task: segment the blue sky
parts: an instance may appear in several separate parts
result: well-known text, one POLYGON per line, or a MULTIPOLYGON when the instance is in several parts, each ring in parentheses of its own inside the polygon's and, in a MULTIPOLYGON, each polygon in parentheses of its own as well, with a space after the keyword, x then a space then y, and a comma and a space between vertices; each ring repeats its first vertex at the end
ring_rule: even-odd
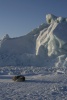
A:
POLYGON ((46 22, 46 17, 45 19, 46 14, 51 13, 56 15, 57 16, 67 17, 67 0, 0 0, 0 38, 2 38, 5 34, 9 34, 10 37, 16 37, 24 35, 31 31, 33 29, 37 27, 41 24, 45 22, 46 22))

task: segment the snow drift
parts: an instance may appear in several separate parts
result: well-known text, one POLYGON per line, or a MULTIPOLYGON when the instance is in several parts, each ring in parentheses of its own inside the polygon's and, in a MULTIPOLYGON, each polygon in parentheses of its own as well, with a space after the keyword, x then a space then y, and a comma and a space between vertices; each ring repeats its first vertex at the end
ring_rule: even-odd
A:
POLYGON ((61 66, 62 65, 62 61, 63 62, 63 66, 66 66, 67 62, 67 18, 57 17, 51 14, 47 14, 49 15, 46 15, 46 21, 48 22, 41 25, 37 28, 33 30, 29 33, 27 35, 15 38, 10 38, 7 34, 0 42, 0 66, 10 66, 8 65, 13 66, 11 65, 16 66, 43 66, 47 65, 45 66, 53 66, 55 62, 55 67, 59 67, 59 62, 61 66), (63 61, 62 60, 63 58, 63 61))

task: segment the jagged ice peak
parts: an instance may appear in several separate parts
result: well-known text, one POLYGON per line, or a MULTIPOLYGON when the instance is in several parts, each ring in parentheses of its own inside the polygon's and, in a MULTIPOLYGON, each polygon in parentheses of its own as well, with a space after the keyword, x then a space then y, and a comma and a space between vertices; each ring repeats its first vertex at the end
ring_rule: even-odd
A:
POLYGON ((63 22, 67 22, 67 18, 59 17, 56 16, 52 14, 47 14, 46 16, 46 20, 48 24, 55 22, 59 22, 57 23, 63 22))

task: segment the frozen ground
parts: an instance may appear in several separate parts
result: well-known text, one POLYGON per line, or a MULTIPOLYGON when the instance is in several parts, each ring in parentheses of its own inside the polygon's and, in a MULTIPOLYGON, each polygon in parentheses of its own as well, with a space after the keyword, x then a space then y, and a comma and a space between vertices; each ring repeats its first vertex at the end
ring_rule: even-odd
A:
POLYGON ((36 67, 30 66, 32 67, 0 67, 0 100, 67 100, 67 72, 66 70, 62 71, 58 70, 55 68, 38 67, 36 67), (12 77, 15 75, 20 75, 20 74, 24 75, 26 77, 26 81, 24 82, 14 82, 12 81, 12 77))

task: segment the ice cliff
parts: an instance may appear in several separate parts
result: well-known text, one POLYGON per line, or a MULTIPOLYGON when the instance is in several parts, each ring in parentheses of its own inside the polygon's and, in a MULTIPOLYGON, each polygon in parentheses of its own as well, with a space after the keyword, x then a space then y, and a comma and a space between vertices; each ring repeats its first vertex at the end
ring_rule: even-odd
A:
POLYGON ((10 38, 9 35, 6 35, 0 42, 0 66, 50 66, 48 65, 53 66, 55 62, 55 67, 59 66, 59 63, 62 62, 62 58, 64 59, 63 62, 63 67, 67 62, 67 18, 57 17, 55 15, 49 14, 47 15, 46 16, 46 22, 48 22, 41 25, 37 28, 33 30, 29 33, 27 35, 15 38, 10 38))

